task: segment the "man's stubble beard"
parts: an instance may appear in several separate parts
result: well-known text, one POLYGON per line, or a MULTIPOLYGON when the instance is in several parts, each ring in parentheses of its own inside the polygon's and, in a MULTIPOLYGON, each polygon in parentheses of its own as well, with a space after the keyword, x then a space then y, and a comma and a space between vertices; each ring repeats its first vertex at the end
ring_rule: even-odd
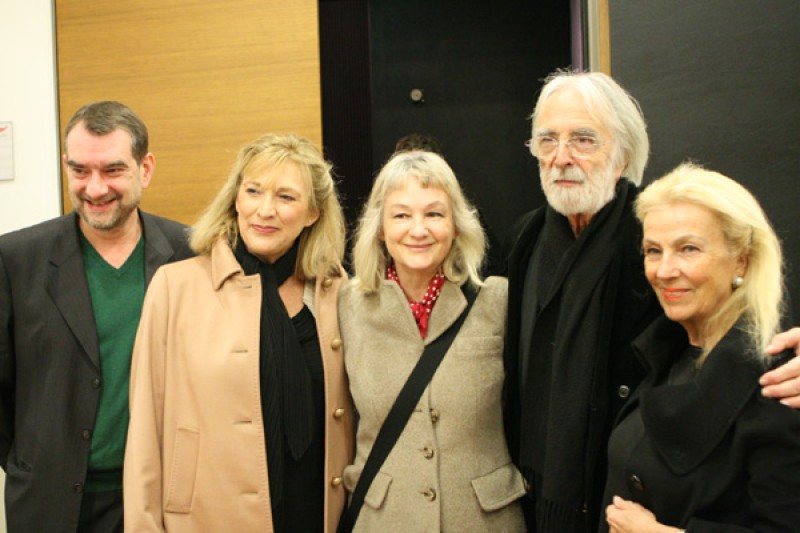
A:
MULTIPOLYGON (((140 203, 143 189, 139 178, 135 178, 131 188, 126 195, 121 196, 115 193, 109 195, 102 200, 109 201, 117 200, 117 204, 112 212, 98 216, 88 213, 85 207, 84 200, 70 191, 70 198, 74 208, 78 213, 82 221, 92 228, 101 231, 109 231, 122 226, 127 222, 131 215, 135 213, 140 203)), ((89 202, 88 197, 85 201, 89 202)))

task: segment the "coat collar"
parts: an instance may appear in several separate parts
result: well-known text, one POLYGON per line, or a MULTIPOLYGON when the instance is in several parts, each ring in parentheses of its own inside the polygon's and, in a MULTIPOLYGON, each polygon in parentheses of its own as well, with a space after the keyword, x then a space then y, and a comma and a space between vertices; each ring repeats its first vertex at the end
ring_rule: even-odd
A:
POLYGON ((49 258, 51 264, 57 267, 61 267, 66 263, 73 259, 73 254, 80 254, 79 222, 77 213, 73 212, 68 215, 61 218, 58 231, 49 258))
MULTIPOLYGON (((438 299, 432 311, 424 344, 427 345, 440 336, 456 321, 467 305, 467 301, 459 285, 447 280, 442 288, 438 299)), ((414 329, 419 337, 417 326, 409 307, 407 298, 398 284, 394 281, 384 280, 382 288, 382 297, 386 299, 389 316, 406 317, 402 320, 407 321, 414 329)))
POLYGON ((688 346, 688 339, 683 328, 662 316, 633 345, 650 373, 641 393, 640 404, 643 422, 656 450, 668 466, 677 474, 683 474, 693 469, 713 451, 734 424, 747 403, 757 394, 758 378, 766 367, 749 349, 746 334, 738 327, 732 328, 708 355, 695 380, 690 383, 669 386, 664 384, 668 373, 677 356, 688 346), (650 388, 655 382, 660 385, 650 388))
POLYGON ((173 260, 176 252, 166 235, 162 231, 156 222, 156 218, 143 212, 139 211, 140 219, 142 223, 143 231, 143 236, 145 240, 145 276, 146 284, 148 286, 156 270, 161 266, 173 260))
MULTIPOLYGON (((210 256, 212 285, 215 290, 219 290, 226 281, 237 275, 241 276, 243 283, 248 284, 246 280, 253 280, 260 284, 260 279, 258 275, 247 276, 239 263, 226 239, 220 238, 213 244, 210 256)), ((303 295, 303 302, 316 317, 316 301, 332 298, 334 304, 340 287, 347 279, 347 273, 341 265, 337 265, 337 275, 322 277, 306 282, 303 295)))
MULTIPOLYGON (((214 244, 210 253, 211 265, 211 279, 214 290, 219 290, 228 279, 238 274, 244 277, 244 272, 235 257, 231 248, 226 239, 220 238, 214 244)), ((249 276, 256 280, 259 275, 249 276)))
POLYGON ((441 290, 439 298, 432 310, 427 333, 425 340, 425 345, 429 344, 444 333, 458 318, 466 307, 467 301, 460 286, 447 280, 441 290))

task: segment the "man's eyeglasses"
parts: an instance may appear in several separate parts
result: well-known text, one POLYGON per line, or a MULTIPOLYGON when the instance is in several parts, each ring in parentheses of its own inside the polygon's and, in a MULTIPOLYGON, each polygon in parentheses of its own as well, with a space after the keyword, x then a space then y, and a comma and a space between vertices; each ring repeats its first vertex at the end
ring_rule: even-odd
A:
MULTIPOLYGON (((571 137, 564 143, 572 156, 577 157, 587 157, 592 155, 602 146, 607 144, 599 141, 596 137, 585 135, 576 135, 571 137)), ((560 140, 555 137, 547 135, 539 135, 525 142, 525 144, 531 151, 534 156, 539 157, 544 157, 549 156, 556 152, 560 144, 562 144, 560 140)))

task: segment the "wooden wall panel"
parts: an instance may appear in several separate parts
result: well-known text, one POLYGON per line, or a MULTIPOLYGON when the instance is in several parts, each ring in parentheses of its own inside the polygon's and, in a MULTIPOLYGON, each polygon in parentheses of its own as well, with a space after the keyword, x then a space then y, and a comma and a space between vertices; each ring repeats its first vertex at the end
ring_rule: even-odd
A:
MULTIPOLYGON (((146 121, 150 132, 150 149, 156 157, 156 172, 151 186, 145 193, 142 206, 146 210, 191 224, 222 184, 240 145, 265 132, 295 132, 321 144, 321 124, 317 0, 130 0, 126 2, 99 2, 88 0, 56 0, 57 59, 61 132, 74 111, 86 102, 103 99, 116 99, 130 106, 146 121)), ((71 210, 69 199, 64 195, 64 212, 71 210)))

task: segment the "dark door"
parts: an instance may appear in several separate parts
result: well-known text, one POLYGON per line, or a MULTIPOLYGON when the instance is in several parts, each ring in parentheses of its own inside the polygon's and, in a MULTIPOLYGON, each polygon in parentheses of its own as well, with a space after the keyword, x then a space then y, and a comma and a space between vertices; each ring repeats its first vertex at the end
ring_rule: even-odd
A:
POLYGON ((413 132, 429 134, 439 139, 446 157, 492 232, 501 237, 518 216, 544 202, 539 186, 537 164, 523 144, 530 137, 530 116, 543 77, 555 69, 569 66, 571 54, 570 15, 569 2, 510 1, 496 2, 475 1, 377 0, 371 1, 332 1, 320 3, 324 143, 339 171, 349 218, 355 217, 370 187, 374 175, 392 151, 398 138, 413 132), (361 46, 348 47, 341 39, 360 41, 361 46), (355 100, 369 98, 362 110, 356 107, 355 100))

